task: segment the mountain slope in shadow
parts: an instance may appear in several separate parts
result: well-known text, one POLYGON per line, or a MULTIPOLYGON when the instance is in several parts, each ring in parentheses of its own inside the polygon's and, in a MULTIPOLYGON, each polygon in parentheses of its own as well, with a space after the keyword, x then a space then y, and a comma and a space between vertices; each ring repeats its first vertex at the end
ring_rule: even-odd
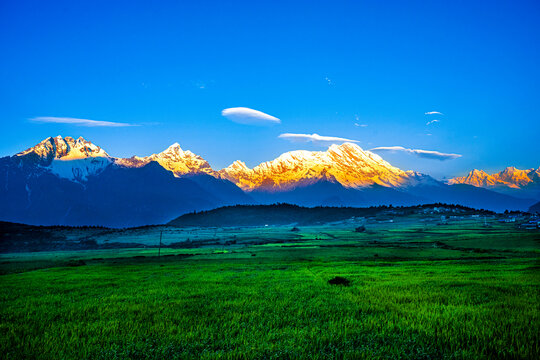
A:
POLYGON ((39 173, 25 167, 12 166, 12 159, 4 158, 0 163, 0 195, 3 200, 0 204, 0 216, 3 220, 38 225, 97 225, 115 227, 124 227, 164 223, 184 213, 212 208, 233 203, 247 203, 251 199, 233 184, 226 184, 222 180, 210 181, 194 176, 190 178, 177 178, 154 161, 140 168, 127 168, 110 166, 98 175, 90 176, 85 184, 77 183, 60 178, 47 172, 39 173))

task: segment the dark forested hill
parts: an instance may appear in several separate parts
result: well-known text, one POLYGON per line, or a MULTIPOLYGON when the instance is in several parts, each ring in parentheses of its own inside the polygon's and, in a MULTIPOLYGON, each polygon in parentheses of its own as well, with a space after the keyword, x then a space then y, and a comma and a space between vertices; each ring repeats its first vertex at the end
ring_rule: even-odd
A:
POLYGON ((288 204, 275 204, 273 205, 249 205, 227 206, 207 211, 185 214, 170 222, 169 225, 184 227, 212 227, 235 226, 254 226, 294 224, 307 225, 319 224, 350 219, 354 217, 366 217, 384 214, 391 215, 407 215, 427 209, 437 207, 442 209, 442 213, 456 211, 460 213, 478 213, 477 210, 461 206, 434 204, 405 207, 394 207, 382 206, 361 208, 349 207, 304 207, 288 204))

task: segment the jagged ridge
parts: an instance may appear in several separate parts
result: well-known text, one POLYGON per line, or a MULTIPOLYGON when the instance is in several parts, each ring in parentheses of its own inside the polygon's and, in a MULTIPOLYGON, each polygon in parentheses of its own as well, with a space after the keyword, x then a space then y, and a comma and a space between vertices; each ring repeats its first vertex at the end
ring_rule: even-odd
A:
POLYGON ((264 162, 250 170, 242 161, 236 161, 228 167, 216 172, 206 160, 190 151, 184 151, 177 142, 162 152, 145 157, 117 158, 110 157, 104 150, 81 137, 76 140, 70 137, 58 137, 48 138, 33 147, 15 156, 37 158, 40 165, 44 168, 48 167, 57 176, 80 182, 86 180, 88 176, 97 174, 111 163, 121 167, 134 168, 142 167, 153 161, 158 162, 165 169, 172 172, 177 177, 194 174, 206 174, 220 179, 229 180, 245 191, 261 190, 266 191, 287 191, 299 186, 305 186, 321 181, 326 181, 338 183, 347 188, 359 188, 375 184, 387 187, 399 187, 417 183, 431 178, 412 171, 404 171, 391 165, 376 154, 364 150, 356 144, 348 143, 330 146, 327 151, 307 151, 301 150, 288 152, 271 161, 264 162))
POLYGON ((308 185, 320 181, 336 182, 347 188, 359 188, 375 184, 387 187, 399 187, 407 185, 412 181, 420 181, 423 176, 412 171, 404 171, 391 165, 376 154, 364 150, 358 145, 350 143, 345 143, 341 145, 331 145, 327 151, 305 151, 301 150, 284 153, 275 160, 269 161, 250 169, 241 161, 236 161, 228 167, 219 171, 220 176, 233 182, 246 191, 260 190, 271 191, 289 191, 299 185, 308 185))
POLYGON ((184 151, 177 142, 175 143, 159 154, 153 154, 146 157, 140 157, 134 156, 130 158, 119 158, 115 159, 115 163, 121 166, 128 167, 140 167, 145 165, 152 161, 156 161, 164 168, 174 173, 175 176, 179 177, 188 174, 194 174, 203 173, 217 177, 217 173, 213 170, 208 162, 201 157, 189 151, 184 151))

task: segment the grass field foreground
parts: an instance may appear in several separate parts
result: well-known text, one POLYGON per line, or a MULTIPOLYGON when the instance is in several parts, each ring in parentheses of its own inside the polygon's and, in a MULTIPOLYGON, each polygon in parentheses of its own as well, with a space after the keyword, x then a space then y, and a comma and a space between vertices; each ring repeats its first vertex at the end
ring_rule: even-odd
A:
POLYGON ((229 247, 169 250, 159 259, 149 250, 105 252, 66 253, 37 269, 25 268, 21 264, 36 261, 35 254, 3 256, 0 297, 0 355, 6 359, 56 359, 60 358, 111 359, 176 359, 191 358, 214 359, 319 359, 350 358, 383 359, 536 359, 540 357, 540 272, 537 234, 513 233, 493 228, 490 236, 485 230, 465 230, 458 234, 447 228, 422 234, 406 229, 385 232, 375 244, 368 238, 317 240, 307 234, 300 242, 229 247), (338 275, 350 280, 349 286, 332 285, 327 282, 338 275), (85 260, 80 263, 72 262, 78 257, 85 260))

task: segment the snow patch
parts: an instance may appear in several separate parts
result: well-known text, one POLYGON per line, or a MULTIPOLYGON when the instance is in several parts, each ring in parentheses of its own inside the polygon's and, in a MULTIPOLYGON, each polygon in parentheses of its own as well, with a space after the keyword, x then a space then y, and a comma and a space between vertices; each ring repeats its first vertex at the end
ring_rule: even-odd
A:
POLYGON ((111 159, 104 157, 95 157, 93 158, 87 158, 70 160, 58 159, 53 160, 49 168, 52 173, 61 178, 63 178, 77 182, 83 182, 88 180, 88 176, 100 174, 111 162, 111 159))

